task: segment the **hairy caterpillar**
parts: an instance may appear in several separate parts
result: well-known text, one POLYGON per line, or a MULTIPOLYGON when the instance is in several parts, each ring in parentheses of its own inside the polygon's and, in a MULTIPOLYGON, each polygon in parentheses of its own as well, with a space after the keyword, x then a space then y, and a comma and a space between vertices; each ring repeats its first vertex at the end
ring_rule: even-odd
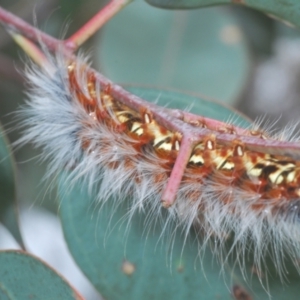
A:
POLYGON ((26 74, 31 86, 26 106, 19 112, 23 120, 21 125, 27 128, 19 143, 32 142, 43 149, 45 159, 49 161, 49 177, 64 168, 71 170, 69 178, 73 184, 81 180, 92 191, 96 189, 96 200, 103 204, 112 196, 118 204, 127 194, 132 198, 129 216, 140 210, 148 210, 149 219, 161 214, 162 206, 168 209, 168 218, 177 220, 179 226, 183 226, 186 232, 194 225, 204 234, 203 248, 212 238, 216 253, 222 253, 222 245, 231 234, 234 246, 239 251, 238 263, 243 264, 248 251, 253 247, 255 264, 259 272, 269 248, 279 274, 284 275, 284 258, 287 253, 296 263, 300 247, 299 235, 300 193, 299 143, 284 141, 282 136, 270 137, 258 130, 248 130, 181 111, 158 107, 136 97, 126 98, 126 92, 108 81, 89 67, 86 59, 82 57, 75 58, 59 53, 55 56, 48 56, 49 63, 42 67, 31 65, 26 74))

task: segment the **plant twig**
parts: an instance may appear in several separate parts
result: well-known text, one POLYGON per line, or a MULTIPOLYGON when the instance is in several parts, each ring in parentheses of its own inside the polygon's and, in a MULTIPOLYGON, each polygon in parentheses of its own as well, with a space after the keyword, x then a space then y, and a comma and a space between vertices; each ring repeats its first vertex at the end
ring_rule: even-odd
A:
POLYGON ((4 9, 0 7, 0 20, 4 26, 8 26, 12 30, 19 31, 28 38, 33 41, 38 42, 41 37, 43 43, 52 51, 56 50, 60 46, 58 45, 64 44, 64 48, 69 51, 73 52, 89 38, 99 29, 111 18, 124 7, 128 4, 134 0, 112 0, 91 19, 69 38, 64 41, 56 39, 44 33, 42 33, 37 29, 27 23, 20 18, 16 16, 4 9))
POLYGON ((128 4, 134 0, 112 0, 83 26, 75 33, 64 42, 66 46, 74 51, 88 39, 98 30, 110 19, 124 7, 128 4))

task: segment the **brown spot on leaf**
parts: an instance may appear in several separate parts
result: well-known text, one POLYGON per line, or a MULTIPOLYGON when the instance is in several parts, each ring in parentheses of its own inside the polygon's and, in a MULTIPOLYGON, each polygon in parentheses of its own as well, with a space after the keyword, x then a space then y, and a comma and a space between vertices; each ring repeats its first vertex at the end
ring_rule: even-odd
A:
POLYGON ((235 45, 240 42, 242 38, 242 34, 240 30, 237 26, 233 25, 227 25, 222 28, 220 32, 220 37, 222 42, 227 45, 235 45))
POLYGON ((177 266, 177 271, 178 273, 182 273, 184 270, 184 266, 182 262, 179 262, 177 266))
POLYGON ((231 0, 232 3, 237 4, 246 4, 244 0, 231 0))
POLYGON ((134 264, 127 260, 124 260, 122 264, 122 272, 127 275, 130 276, 135 272, 136 268, 134 264))
POLYGON ((233 296, 235 300, 252 300, 252 298, 249 293, 249 292, 244 289, 241 285, 234 285, 232 288, 232 296, 233 296))

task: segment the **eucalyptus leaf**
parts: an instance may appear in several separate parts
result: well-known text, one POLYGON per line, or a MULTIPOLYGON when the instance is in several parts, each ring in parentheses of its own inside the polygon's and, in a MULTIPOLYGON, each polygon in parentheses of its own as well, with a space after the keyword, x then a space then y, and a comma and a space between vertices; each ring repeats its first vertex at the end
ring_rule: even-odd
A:
POLYGON ((11 151, 8 141, 4 134, 4 130, 0 124, 0 221, 4 224, 14 237, 19 244, 24 248, 24 246, 19 227, 18 212, 15 191, 15 165, 14 158, 11 151))
POLYGON ((200 93, 227 103, 233 104, 239 97, 248 79, 250 68, 250 57, 247 44, 236 20, 233 14, 223 9, 215 8, 193 11, 182 11, 178 12, 155 9, 139 0, 129 5, 109 22, 99 36, 99 54, 94 59, 100 65, 102 72, 115 82, 172 88, 180 89, 184 91, 200 93))
POLYGON ((164 8, 173 9, 186 9, 197 8, 221 4, 237 4, 256 9, 270 15, 273 15, 275 18, 290 24, 300 27, 300 4, 299 0, 239 0, 175 0, 177 1, 169 0, 146 0, 149 4, 160 7, 164 8))
POLYGON ((98 214, 98 207, 93 198, 89 196, 83 186, 77 186, 70 192, 65 192, 65 185, 61 184, 59 191, 61 198, 60 213, 66 240, 73 256, 79 266, 99 292, 108 300, 132 299, 130 300, 151 299, 161 300, 168 299, 176 300, 189 299, 193 300, 204 299, 218 299, 221 295, 224 300, 232 299, 220 273, 220 269, 217 264, 212 265, 212 257, 209 252, 205 257, 204 266, 206 278, 203 274, 202 265, 195 263, 198 255, 197 246, 190 239, 182 254, 184 238, 178 235, 172 245, 172 251, 168 252, 164 242, 159 243, 159 239, 162 228, 156 228, 147 235, 144 230, 144 215, 135 215, 130 222, 130 231, 127 230, 127 223, 120 222, 126 213, 126 202, 117 209, 109 205, 114 199, 110 199, 98 214))
POLYGON ((19 300, 35 299, 52 300, 56 299, 71 300, 83 300, 83 298, 68 284, 66 280, 61 277, 52 269, 40 260, 37 258, 25 252, 17 251, 0 251, 0 299, 19 300))

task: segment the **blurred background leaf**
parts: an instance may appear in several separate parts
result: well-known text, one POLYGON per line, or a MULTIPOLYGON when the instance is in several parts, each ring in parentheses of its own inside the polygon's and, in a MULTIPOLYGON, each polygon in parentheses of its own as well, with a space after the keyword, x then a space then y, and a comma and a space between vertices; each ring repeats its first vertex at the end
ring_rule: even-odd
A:
POLYGON ((273 16, 283 21, 294 25, 300 27, 300 2, 297 0, 287 0, 283 1, 279 0, 178 0, 174 1, 170 0, 146 0, 149 4, 160 7, 165 8, 174 9, 178 8, 182 9, 191 8, 200 8, 202 7, 220 4, 237 4, 256 9, 273 16))
POLYGON ((100 46, 95 58, 103 73, 116 82, 140 84, 185 90, 189 92, 197 92, 230 104, 234 104, 243 90, 249 77, 250 67, 250 61, 249 50, 242 31, 240 30, 236 19, 230 11, 218 8, 214 8, 192 11, 171 11, 155 9, 141 1, 136 1, 127 7, 107 24, 97 43, 100 46))
POLYGON ((8 141, 4 134, 4 131, 0 123, 0 222, 9 230, 21 247, 25 248, 24 247, 19 227, 18 213, 18 209, 16 200, 15 187, 15 165, 14 158, 11 151, 8 141))

